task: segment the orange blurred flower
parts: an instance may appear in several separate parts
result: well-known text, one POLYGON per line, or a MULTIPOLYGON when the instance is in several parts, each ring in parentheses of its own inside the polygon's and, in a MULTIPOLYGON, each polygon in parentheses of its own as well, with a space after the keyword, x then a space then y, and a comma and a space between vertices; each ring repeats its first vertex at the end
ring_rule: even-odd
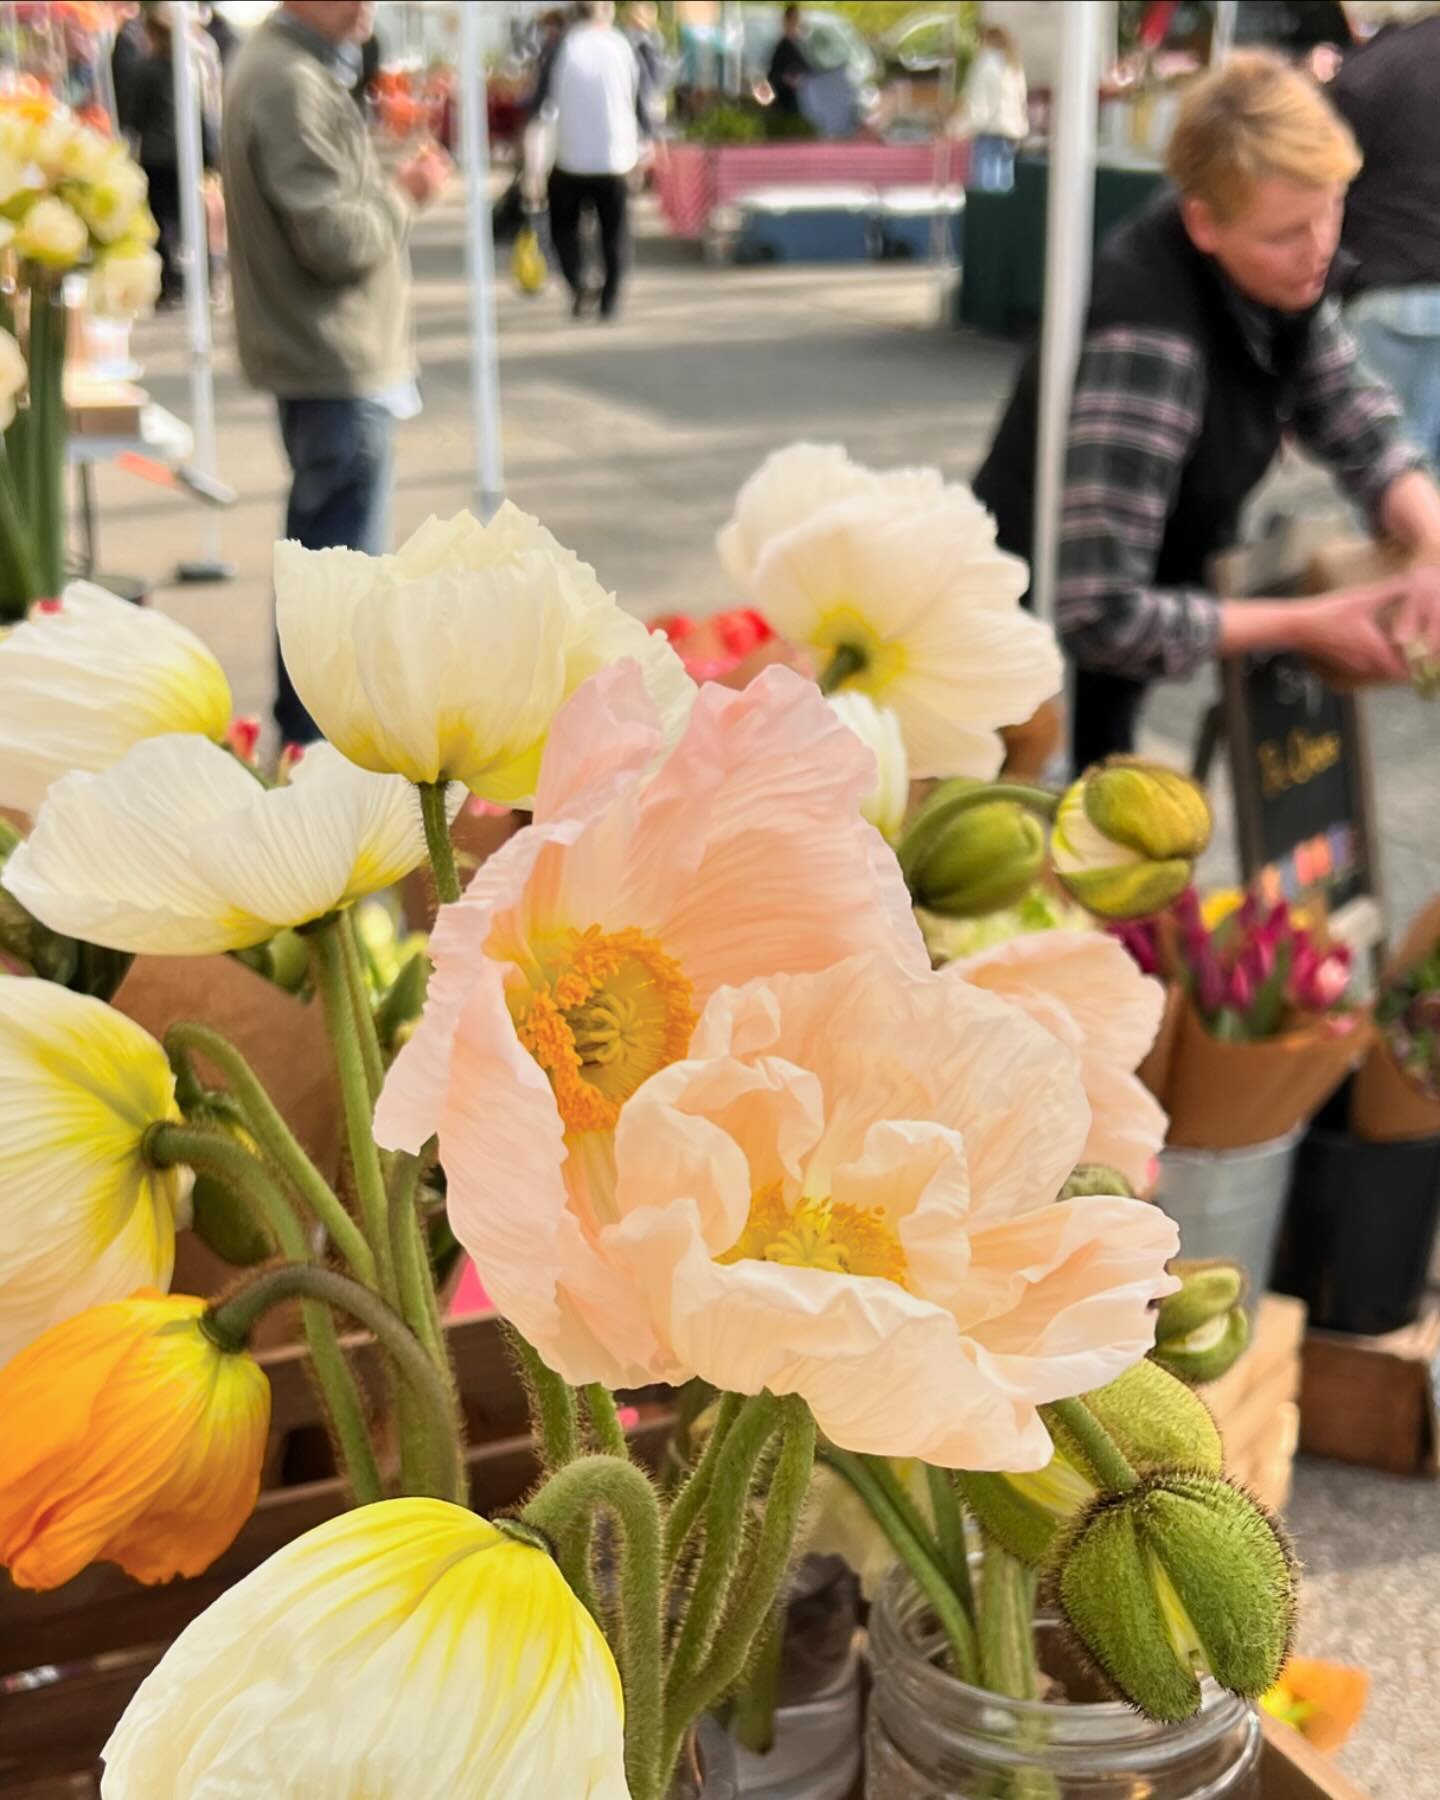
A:
POLYGON ((254 1507, 270 1414, 269 1380, 248 1354, 223 1351, 200 1326, 205 1300, 144 1290, 124 1300, 94 1307, 50 1328, 0 1370, 0 1559, 18 1586, 35 1589, 58 1587, 96 1559, 115 1562, 138 1581, 150 1583, 199 1574, 229 1546, 254 1507))

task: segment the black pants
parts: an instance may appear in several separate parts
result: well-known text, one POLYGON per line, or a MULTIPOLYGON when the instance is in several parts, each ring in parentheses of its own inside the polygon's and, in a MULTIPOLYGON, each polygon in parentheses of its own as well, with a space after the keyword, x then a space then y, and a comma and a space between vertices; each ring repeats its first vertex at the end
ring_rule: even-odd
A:
POLYGON ((162 268, 161 295, 168 300, 183 295, 184 283, 180 256, 183 244, 179 172, 174 166, 153 167, 146 169, 149 205, 159 231, 157 246, 162 268))
POLYGON ((582 214, 587 206, 593 207, 598 221, 603 267, 603 280, 600 303, 602 313, 612 312, 617 302, 626 254, 627 184, 623 175, 577 175, 556 167, 549 180, 549 220, 551 237, 565 280, 578 299, 584 289, 580 236, 582 214))
POLYGON ((1114 754, 1134 752, 1140 713, 1149 684, 1101 671, 1077 668, 1075 672, 1071 724, 1071 753, 1075 775, 1114 754))

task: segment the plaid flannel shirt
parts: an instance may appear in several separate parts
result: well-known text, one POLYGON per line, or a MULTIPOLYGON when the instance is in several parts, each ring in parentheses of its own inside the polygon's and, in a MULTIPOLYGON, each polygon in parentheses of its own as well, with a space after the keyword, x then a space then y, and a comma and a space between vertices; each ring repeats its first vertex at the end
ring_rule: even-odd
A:
MULTIPOLYGON (((1081 665, 1139 679, 1182 677, 1215 656, 1219 632, 1219 601, 1200 587, 1157 587, 1155 567, 1183 467, 1202 429, 1206 395, 1203 359, 1194 341, 1170 330, 1112 326, 1087 336, 1077 370, 1068 436, 1057 581, 1057 624, 1067 647, 1081 665)), ((1332 298, 1314 314, 1290 426, 1312 453, 1328 464, 1350 495, 1374 515, 1387 486, 1406 469, 1425 466, 1425 459, 1399 432, 1400 409, 1392 393, 1357 367, 1357 349, 1332 298)), ((1265 331, 1264 314, 1234 297, 1238 315, 1251 338, 1265 331)))

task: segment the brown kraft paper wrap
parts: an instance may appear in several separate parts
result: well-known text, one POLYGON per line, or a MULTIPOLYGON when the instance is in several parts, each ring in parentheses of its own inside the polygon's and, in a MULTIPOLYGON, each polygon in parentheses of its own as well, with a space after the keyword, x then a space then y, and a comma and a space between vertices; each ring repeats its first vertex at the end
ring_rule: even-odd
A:
MULTIPOLYGON (((1351 1096, 1350 1128, 1353 1135, 1365 1141, 1381 1142, 1408 1140, 1440 1135, 1440 1100, 1426 1094, 1399 1066, 1385 1039, 1383 1029, 1377 1028, 1374 1045, 1357 1075, 1351 1096)), ((1387 962, 1382 979, 1386 985, 1398 979, 1427 955, 1440 937, 1440 895, 1436 896, 1422 909, 1387 962)))
MULTIPOLYGON (((332 1055, 320 1008, 300 1001, 233 959, 219 955, 200 957, 139 957, 114 996, 114 1006, 159 1039, 180 1019, 207 1025, 229 1039, 246 1059, 299 1140, 326 1178, 334 1182, 339 1164, 342 1118, 332 1055)), ((242 1275, 189 1230, 178 1235, 172 1290, 208 1298, 226 1290, 242 1275)), ((292 1307, 280 1307, 266 1315, 251 1341, 257 1349, 298 1338, 298 1315, 292 1307)), ((200 1079, 224 1086, 218 1071, 196 1058, 200 1079)))
POLYGON ((1279 1138, 1305 1123, 1326 1101, 1365 1054, 1372 1037, 1368 1018, 1358 1019, 1347 1032, 1336 1034, 1316 1022, 1252 1043, 1224 1043, 1211 1036, 1188 1000, 1183 1007, 1166 1090, 1160 1097, 1170 1115, 1169 1146, 1215 1150, 1247 1148, 1279 1138))
POLYGON ((1164 1009, 1154 1042, 1135 1072, 1137 1077, 1161 1104, 1168 1107, 1171 1076, 1179 1035, 1181 1020, 1186 1008, 1186 998, 1183 988, 1175 981, 1166 984, 1164 1009))

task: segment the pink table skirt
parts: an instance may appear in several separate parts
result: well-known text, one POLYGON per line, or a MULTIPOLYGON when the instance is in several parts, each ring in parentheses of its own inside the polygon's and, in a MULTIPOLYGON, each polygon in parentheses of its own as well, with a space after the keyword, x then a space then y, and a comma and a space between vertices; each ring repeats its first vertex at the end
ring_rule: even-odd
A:
MULTIPOLYGON (((858 140, 787 143, 715 147, 682 143, 669 145, 657 168, 657 190, 662 211, 674 235, 691 238, 703 235, 711 212, 760 187, 835 183, 884 187, 928 185, 934 180, 936 157, 933 143, 892 143, 858 140)), ((951 183, 964 181, 969 145, 958 143, 951 147, 951 183)))

